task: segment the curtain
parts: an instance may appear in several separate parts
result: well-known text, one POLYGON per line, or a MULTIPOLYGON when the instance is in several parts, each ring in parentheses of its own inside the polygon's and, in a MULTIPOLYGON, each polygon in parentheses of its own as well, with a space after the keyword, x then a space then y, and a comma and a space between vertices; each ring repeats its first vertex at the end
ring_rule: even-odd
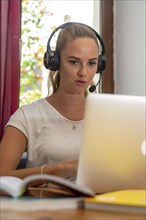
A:
POLYGON ((19 47, 20 31, 21 27, 20 22, 21 10, 21 0, 1 0, 0 3, 0 17, 1 15, 0 22, 0 139, 1 139, 4 132, 5 123, 6 124, 10 117, 18 107, 19 103, 19 92, 20 74, 19 47))

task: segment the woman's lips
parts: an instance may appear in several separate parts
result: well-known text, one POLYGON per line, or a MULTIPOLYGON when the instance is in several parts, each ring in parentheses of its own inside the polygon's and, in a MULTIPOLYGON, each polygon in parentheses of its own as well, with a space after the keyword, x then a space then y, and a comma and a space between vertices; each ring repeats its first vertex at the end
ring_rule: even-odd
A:
POLYGON ((79 86, 83 86, 88 82, 81 80, 76 80, 77 85, 79 86))

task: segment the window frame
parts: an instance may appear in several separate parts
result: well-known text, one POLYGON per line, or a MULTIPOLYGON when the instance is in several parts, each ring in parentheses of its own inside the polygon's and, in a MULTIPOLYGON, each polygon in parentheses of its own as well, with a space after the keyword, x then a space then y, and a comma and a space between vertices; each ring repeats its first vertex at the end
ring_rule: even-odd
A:
POLYGON ((103 74, 102 83, 102 93, 114 93, 114 74, 113 69, 114 71, 113 65, 114 67, 113 50, 113 21, 114 17, 113 12, 113 0, 100 0, 100 13, 101 11, 100 18, 101 24, 100 24, 102 36, 103 39, 105 44, 106 54, 107 61, 106 66, 106 68, 103 74))

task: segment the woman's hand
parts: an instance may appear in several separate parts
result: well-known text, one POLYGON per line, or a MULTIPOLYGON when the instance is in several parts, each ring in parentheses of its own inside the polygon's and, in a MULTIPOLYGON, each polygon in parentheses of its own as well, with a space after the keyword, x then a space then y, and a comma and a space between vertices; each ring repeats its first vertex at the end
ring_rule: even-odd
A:
POLYGON ((46 174, 50 174, 62 177, 68 178, 72 177, 76 177, 77 174, 78 160, 73 160, 71 161, 66 161, 59 163, 51 165, 45 166, 43 170, 43 173, 46 174))

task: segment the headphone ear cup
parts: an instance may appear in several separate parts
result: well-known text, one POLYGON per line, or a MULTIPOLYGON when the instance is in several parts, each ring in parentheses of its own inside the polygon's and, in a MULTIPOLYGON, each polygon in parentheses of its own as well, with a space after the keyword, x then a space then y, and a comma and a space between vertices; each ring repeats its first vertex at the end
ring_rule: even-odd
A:
POLYGON ((44 57, 44 65, 46 68, 47 69, 52 70, 50 71, 55 71, 59 68, 60 62, 60 60, 57 52, 55 51, 50 51, 52 50, 45 52, 44 57))
POLYGON ((44 60, 44 65, 47 70, 48 68, 48 52, 45 52, 43 62, 44 60))
POLYGON ((105 70, 106 64, 106 56, 104 55, 99 55, 98 60, 98 64, 97 73, 101 73, 105 70))

